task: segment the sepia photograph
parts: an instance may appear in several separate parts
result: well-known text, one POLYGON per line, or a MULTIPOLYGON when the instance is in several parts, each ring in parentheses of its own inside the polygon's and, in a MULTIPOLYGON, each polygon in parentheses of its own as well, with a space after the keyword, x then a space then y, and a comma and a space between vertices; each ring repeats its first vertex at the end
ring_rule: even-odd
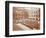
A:
POLYGON ((32 30, 30 29, 34 30, 32 29, 39 30, 40 30, 40 8, 30 7, 13 7, 13 31, 26 30, 32 30))

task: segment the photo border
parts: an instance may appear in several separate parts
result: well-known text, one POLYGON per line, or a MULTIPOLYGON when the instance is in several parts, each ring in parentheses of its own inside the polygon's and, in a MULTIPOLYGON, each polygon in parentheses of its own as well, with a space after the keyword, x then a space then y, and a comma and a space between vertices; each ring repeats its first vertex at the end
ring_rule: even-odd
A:
POLYGON ((21 36, 27 36, 38 35, 44 35, 45 33, 45 3, 41 3, 33 2, 25 2, 13 1, 5 1, 5 36, 8 37, 14 37, 18 36, 16 37, 21 36), (43 29, 43 33, 31 34, 27 34, 15 35, 9 35, 9 4, 12 3, 16 3, 20 4, 18 3, 23 4, 32 4, 39 5, 43 5, 43 26, 44 24, 43 29))

